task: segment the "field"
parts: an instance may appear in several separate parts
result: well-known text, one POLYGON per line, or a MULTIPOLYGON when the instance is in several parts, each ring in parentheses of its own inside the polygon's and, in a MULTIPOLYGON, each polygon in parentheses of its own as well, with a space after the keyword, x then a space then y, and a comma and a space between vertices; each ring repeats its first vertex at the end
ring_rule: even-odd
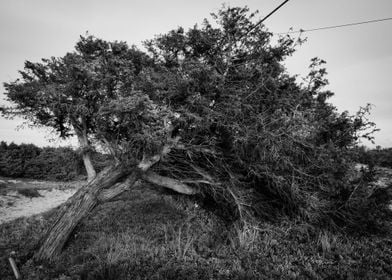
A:
POLYGON ((208 205, 200 205, 195 201, 186 200, 182 197, 150 186, 139 185, 116 199, 99 206, 78 226, 59 259, 52 263, 36 264, 30 260, 44 231, 51 222, 55 210, 26 218, 20 218, 0 225, 0 263, 1 279, 14 279, 7 258, 14 250, 14 256, 24 279, 392 279, 392 240, 390 235, 380 235, 359 236, 319 229, 310 225, 284 219, 278 223, 262 223, 257 226, 243 226, 226 223, 208 209, 208 205))

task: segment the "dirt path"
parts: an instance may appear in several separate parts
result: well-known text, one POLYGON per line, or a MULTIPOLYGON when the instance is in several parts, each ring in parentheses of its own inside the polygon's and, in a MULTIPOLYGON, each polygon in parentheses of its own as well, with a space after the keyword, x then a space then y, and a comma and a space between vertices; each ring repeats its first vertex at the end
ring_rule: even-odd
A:
POLYGON ((0 194, 0 224, 21 217, 30 216, 44 212, 56 207, 64 202, 77 191, 81 184, 81 182, 76 182, 67 184, 55 182, 17 180, 1 178, 0 183, 3 187, 0 194), (40 196, 36 197, 26 197, 18 192, 21 188, 36 189, 40 196))

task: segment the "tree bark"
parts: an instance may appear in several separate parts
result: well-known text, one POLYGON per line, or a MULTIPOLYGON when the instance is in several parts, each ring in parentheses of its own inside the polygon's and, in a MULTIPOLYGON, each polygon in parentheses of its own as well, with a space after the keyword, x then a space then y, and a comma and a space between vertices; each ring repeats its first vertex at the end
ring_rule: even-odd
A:
POLYGON ((105 202, 110 200, 128 190, 133 186, 134 186, 138 178, 138 172, 135 172, 130 175, 127 178, 124 182, 121 182, 116 184, 112 187, 108 189, 104 189, 99 195, 98 198, 99 202, 105 202))
POLYGON ((83 161, 87 174, 87 181, 89 182, 93 180, 96 176, 96 172, 94 168, 91 160, 90 153, 86 152, 88 153, 83 152, 82 157, 83 161))
POLYGON ((168 188, 182 194, 190 195, 198 193, 198 190, 187 185, 180 181, 172 178, 161 176, 152 171, 148 171, 145 173, 141 175, 142 179, 153 184, 163 187, 168 188))
POLYGON ((58 210, 56 220, 52 226, 48 229, 47 233, 44 237, 42 244, 39 250, 35 255, 34 258, 39 261, 52 259, 59 254, 70 235, 76 226, 99 202, 99 195, 104 190, 111 187, 126 176, 131 175, 126 181, 129 185, 133 185, 137 180, 137 170, 129 170, 120 165, 112 166, 99 173, 94 179, 78 191, 58 210))
POLYGON ((96 176, 96 172, 91 160, 90 151, 90 144, 87 135, 87 130, 84 120, 82 123, 82 128, 78 128, 78 126, 74 125, 76 134, 82 151, 82 157, 83 161, 87 174, 88 179, 87 180, 88 182, 92 181, 95 177, 96 176))

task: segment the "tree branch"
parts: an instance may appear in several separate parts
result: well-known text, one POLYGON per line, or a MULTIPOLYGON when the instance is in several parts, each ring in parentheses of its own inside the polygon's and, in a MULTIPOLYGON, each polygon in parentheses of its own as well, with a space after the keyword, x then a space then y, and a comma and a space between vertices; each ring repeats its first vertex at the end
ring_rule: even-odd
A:
POLYGON ((180 181, 172 178, 161 176, 152 171, 148 171, 142 175, 142 179, 150 183, 166 188, 171 189, 177 192, 182 194, 191 195, 195 194, 199 192, 196 188, 193 188, 188 185, 187 185, 180 181))
POLYGON ((107 189, 102 190, 98 197, 99 202, 104 202, 114 198, 119 195, 125 191, 129 190, 130 188, 134 186, 134 185, 138 179, 138 177, 137 172, 134 172, 130 175, 122 182, 117 183, 113 186, 107 189))
POLYGON ((168 143, 163 146, 161 154, 157 154, 153 156, 148 156, 150 157, 143 156, 143 157, 142 161, 138 164, 138 168, 142 171, 144 172, 151 168, 154 165, 160 161, 163 157, 169 153, 173 147, 177 146, 180 137, 177 137, 173 139, 169 139, 168 143))

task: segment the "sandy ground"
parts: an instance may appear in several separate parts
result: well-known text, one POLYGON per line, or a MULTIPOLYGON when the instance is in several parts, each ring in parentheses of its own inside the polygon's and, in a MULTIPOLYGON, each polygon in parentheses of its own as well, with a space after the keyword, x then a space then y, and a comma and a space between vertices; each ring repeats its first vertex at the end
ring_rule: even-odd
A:
POLYGON ((8 180, 4 178, 0 178, 0 183, 6 184, 7 188, 0 193, 0 224, 20 217, 29 216, 42 213, 51 209, 63 203, 76 192, 78 188, 81 184, 74 183, 68 184, 52 182, 19 180, 8 180), (36 189, 41 196, 31 198, 21 195, 16 191, 22 186, 36 189))

